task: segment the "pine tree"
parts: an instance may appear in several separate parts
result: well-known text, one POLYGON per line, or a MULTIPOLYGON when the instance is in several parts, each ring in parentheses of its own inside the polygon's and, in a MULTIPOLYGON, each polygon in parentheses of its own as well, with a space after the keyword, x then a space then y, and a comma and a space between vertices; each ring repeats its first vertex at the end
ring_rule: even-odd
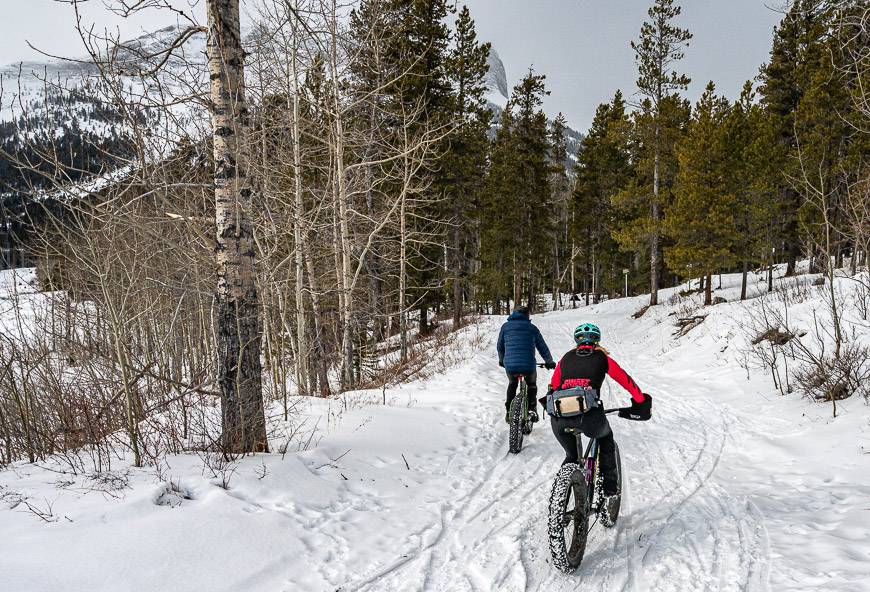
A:
POLYGON ((545 75, 536 75, 531 68, 528 73, 513 90, 511 102, 516 106, 515 123, 512 143, 516 151, 515 171, 517 195, 521 198, 514 213, 518 215, 516 219, 516 230, 520 246, 514 270, 514 300, 520 302, 524 277, 526 302, 531 309, 536 305, 536 288, 539 270, 543 259, 541 245, 547 245, 554 229, 552 217, 550 178, 551 168, 548 159, 550 148, 547 119, 541 107, 544 98, 548 93, 545 88, 545 75))
POLYGON ((666 262, 672 269, 679 270, 684 277, 706 276, 705 304, 712 304, 711 275, 735 263, 735 245, 738 237, 735 217, 736 197, 728 181, 733 162, 729 157, 725 121, 729 112, 728 101, 715 95, 715 87, 711 81, 697 104, 684 141, 678 149, 679 170, 674 199, 667 209, 665 226, 674 243, 665 253, 666 262))
POLYGON ((662 220, 655 213, 650 203, 668 204, 672 201, 673 189, 678 170, 676 148, 682 141, 691 115, 691 107, 688 101, 672 93, 661 102, 657 120, 650 101, 644 101, 632 115, 629 146, 634 173, 624 188, 612 197, 615 210, 612 234, 622 250, 634 253, 635 278, 649 284, 652 270, 648 265, 641 269, 640 261, 643 256, 650 257, 654 236, 660 246, 666 246, 667 237, 662 234, 662 220), (659 190, 658 200, 654 200, 655 172, 657 167, 658 172, 659 190), (654 166, 658 153, 658 167, 654 166), (643 271, 650 271, 648 276, 643 271))
MULTIPOLYGON (((769 62, 761 70, 760 78, 762 83, 760 89, 761 103, 775 118, 778 129, 777 158, 791 157, 792 164, 797 148, 797 139, 795 135, 795 114, 809 85, 812 74, 827 57, 820 42, 827 32, 827 16, 823 0, 793 0, 789 10, 775 31, 769 62)), ((801 204, 801 197, 787 177, 798 175, 797 167, 787 167, 785 176, 781 176, 778 183, 782 215, 780 237, 787 263, 786 275, 793 275, 801 244, 798 212, 801 204)))
POLYGON ((508 308, 512 299, 513 266, 517 258, 517 247, 514 211, 522 205, 515 181, 514 169, 516 156, 513 129, 514 123, 512 106, 509 101, 500 116, 495 136, 490 146, 490 161, 480 206, 479 220, 480 228, 479 270, 475 275, 480 299, 493 302, 493 314, 500 314, 502 300, 508 308))
POLYGON ((691 78, 674 70, 675 64, 684 57, 684 50, 692 36, 688 30, 673 26, 672 21, 681 14, 681 7, 674 4, 674 0, 656 0, 648 12, 649 20, 643 24, 639 41, 630 44, 636 55, 639 74, 637 85, 639 92, 648 99, 652 117, 653 135, 652 143, 653 155, 653 181, 650 208, 650 282, 651 288, 650 305, 657 305, 658 299, 660 252, 660 213, 666 204, 662 201, 661 180, 662 152, 662 104, 675 91, 686 90, 691 78))
POLYGON ((541 109, 542 100, 547 93, 544 83, 545 77, 531 71, 514 87, 511 98, 502 115, 491 150, 490 166, 482 206, 481 271, 477 281, 496 303, 504 296, 515 303, 525 300, 531 308, 535 306, 541 264, 546 261, 546 247, 550 242, 554 228, 551 212, 551 148, 546 117, 541 109))
MULTIPOLYGON (((728 180, 737 199, 735 210, 735 220, 737 229, 736 256, 742 264, 741 301, 747 297, 749 264, 773 264, 772 251, 774 245, 775 221, 781 217, 780 204, 776 198, 784 164, 781 152, 777 150, 777 128, 771 115, 756 102, 752 83, 746 81, 740 98, 732 107, 725 123, 726 142, 731 164, 728 180)), ((769 267, 769 280, 772 274, 769 267)))
POLYGON ((450 144, 443 160, 441 178, 445 193, 451 205, 452 223, 450 229, 451 240, 450 265, 454 327, 458 328, 462 321, 463 303, 466 295, 468 278, 471 271, 468 264, 475 257, 477 229, 471 214, 477 211, 485 177, 488 142, 487 134, 492 116, 487 106, 485 78, 487 73, 490 44, 478 42, 473 20, 467 7, 463 6, 456 21, 455 42, 448 56, 446 66, 448 79, 453 87, 452 112, 455 128, 450 137, 450 144))
MULTIPOLYGON (((433 129, 450 124, 452 117, 452 91, 447 70, 448 53, 451 35, 447 20, 453 5, 445 0, 390 0, 389 4, 398 16, 394 52, 399 71, 405 73, 397 84, 408 112, 412 112, 419 106, 424 107, 420 125, 433 129)), ((448 226, 444 222, 450 218, 449 206, 443 198, 446 189, 440 171, 444 160, 438 159, 431 168, 428 205, 412 218, 413 231, 417 236, 426 237, 417 247, 417 254, 409 264, 410 301, 416 303, 419 311, 419 331, 424 335, 430 331, 428 316, 430 309, 440 304, 444 269, 446 265, 445 256, 448 226)), ((438 153, 445 155, 448 149, 449 139, 445 139, 438 153)))
POLYGON ((571 188, 566 165, 568 161, 566 142, 567 122, 563 114, 559 113, 552 123, 550 133, 550 140, 551 184, 554 219, 557 231, 553 233, 552 250, 552 290, 555 305, 561 306, 561 297, 563 290, 563 281, 568 269, 563 269, 563 264, 566 259, 570 260, 571 212, 571 188))
POLYGON ((618 91, 611 102, 599 106, 590 128, 578 149, 573 199, 574 222, 572 226, 572 243, 582 256, 587 280, 587 299, 590 291, 596 295, 604 291, 618 290, 619 286, 615 284, 613 274, 604 281, 603 270, 610 267, 612 272, 618 259, 624 264, 612 235, 614 228, 614 209, 612 205, 613 198, 626 187, 633 175, 630 159, 630 124, 621 92, 618 91))

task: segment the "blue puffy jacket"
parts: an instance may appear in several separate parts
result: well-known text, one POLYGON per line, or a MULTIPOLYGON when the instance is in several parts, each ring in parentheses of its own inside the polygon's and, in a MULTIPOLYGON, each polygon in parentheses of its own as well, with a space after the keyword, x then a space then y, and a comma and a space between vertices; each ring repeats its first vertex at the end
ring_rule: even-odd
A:
POLYGON ((521 312, 513 312, 502 326, 498 337, 497 348, 499 359, 508 373, 530 373, 536 370, 535 348, 547 363, 553 362, 551 354, 538 328, 521 312))

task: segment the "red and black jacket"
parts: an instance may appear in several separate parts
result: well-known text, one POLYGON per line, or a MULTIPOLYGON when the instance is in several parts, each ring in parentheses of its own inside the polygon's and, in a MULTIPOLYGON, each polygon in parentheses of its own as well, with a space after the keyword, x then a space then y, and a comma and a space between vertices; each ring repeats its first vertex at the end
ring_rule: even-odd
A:
POLYGON ((581 346, 566 353, 558 363, 551 379, 550 386, 553 390, 557 390, 580 386, 593 388, 600 391, 602 385, 606 376, 610 377, 631 394, 633 400, 639 403, 644 402, 644 394, 634 381, 602 348, 589 346, 581 346))

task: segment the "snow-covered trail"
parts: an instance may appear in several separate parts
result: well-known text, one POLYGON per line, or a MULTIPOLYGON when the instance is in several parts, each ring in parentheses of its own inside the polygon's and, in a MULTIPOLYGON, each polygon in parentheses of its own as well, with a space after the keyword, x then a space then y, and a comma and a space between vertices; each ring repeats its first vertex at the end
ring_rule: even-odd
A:
MULTIPOLYGON (((453 411, 469 422, 462 448, 467 452, 462 473, 471 475, 466 483, 458 484, 456 496, 446 492, 440 526, 427 544, 415 555, 346 589, 363 591, 390 590, 454 591, 459 590, 606 590, 768 590, 768 538, 759 512, 743 497, 732 495, 716 473, 741 444, 734 414, 704 394, 698 376, 667 376, 649 353, 621 344, 617 334, 607 340, 614 354, 644 388, 655 395, 655 421, 639 424, 611 419, 623 454, 628 481, 621 520, 612 532, 596 526, 581 569, 574 576, 562 576, 550 566, 545 524, 550 484, 563 455, 546 422, 538 425, 519 455, 507 455, 507 431, 500 414, 504 379, 489 350, 471 359, 473 379, 461 387, 479 399, 467 399, 453 411)), ((572 330, 579 321, 579 313, 559 313, 535 317, 556 357, 571 347, 572 330)), ((607 401, 613 406, 626 404, 627 394, 614 391, 607 401)), ((618 327, 617 321, 598 314, 595 319, 604 327, 618 327)), ((539 380, 543 385, 549 373, 543 371, 539 380)))
MULTIPOLYGON (((170 589, 267 592, 339 592, 734 591, 870 591, 870 426, 865 402, 854 398, 838 403, 843 415, 831 421, 829 406, 776 395, 768 377, 741 369, 743 336, 734 328, 750 303, 731 302, 706 309, 708 320, 681 339, 672 338, 674 305, 662 304, 635 321, 631 316, 645 300, 638 297, 534 317, 556 358, 572 347, 572 329, 582 321, 594 321, 604 330, 604 345, 654 400, 652 421, 637 424, 611 416, 626 478, 621 516, 615 529, 594 528, 581 568, 567 577, 551 566, 546 534, 547 500, 563 454, 545 420, 527 437, 520 455, 507 454, 507 428, 503 420, 505 376, 497 365, 494 342, 502 318, 487 318, 468 330, 463 362, 440 376, 378 392, 352 393, 333 400, 299 399, 294 420, 311 448, 246 458, 233 467, 226 489, 194 453, 170 456, 160 472, 116 463, 112 468, 122 486, 106 493, 94 485, 93 476, 61 473, 62 465, 15 463, 0 474, 0 591, 45 592, 61 589, 112 592, 170 589), (23 506, 22 500, 53 513, 46 522, 23 506), (171 487, 185 492, 185 499, 165 499, 171 487), (482 345, 473 344, 479 331, 486 337, 482 345)), ((629 396, 608 380, 603 392, 607 406, 626 405, 629 396)), ((727 277, 722 295, 734 300, 737 277, 727 277)), ((538 377, 542 390, 551 373, 541 370, 538 377)), ((812 323, 812 303, 803 311, 812 323)))

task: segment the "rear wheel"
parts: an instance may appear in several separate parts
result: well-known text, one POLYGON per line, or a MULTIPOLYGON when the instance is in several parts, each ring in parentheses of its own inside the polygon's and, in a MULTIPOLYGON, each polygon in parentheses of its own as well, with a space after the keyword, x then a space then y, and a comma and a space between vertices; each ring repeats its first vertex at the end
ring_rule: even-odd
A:
POLYGON ((599 518, 603 526, 608 528, 613 527, 616 523, 618 518, 621 505, 621 498, 623 490, 623 478, 620 453, 618 445, 614 441, 617 475, 617 486, 618 495, 608 501, 603 492, 603 477, 599 474, 597 489, 600 501, 598 511, 599 518))
POLYGON ((587 540, 589 516, 588 495, 583 468, 578 464, 566 464, 559 471, 553 484, 549 502, 548 528, 549 546, 555 567, 564 573, 572 573, 581 563, 585 550, 587 540))

